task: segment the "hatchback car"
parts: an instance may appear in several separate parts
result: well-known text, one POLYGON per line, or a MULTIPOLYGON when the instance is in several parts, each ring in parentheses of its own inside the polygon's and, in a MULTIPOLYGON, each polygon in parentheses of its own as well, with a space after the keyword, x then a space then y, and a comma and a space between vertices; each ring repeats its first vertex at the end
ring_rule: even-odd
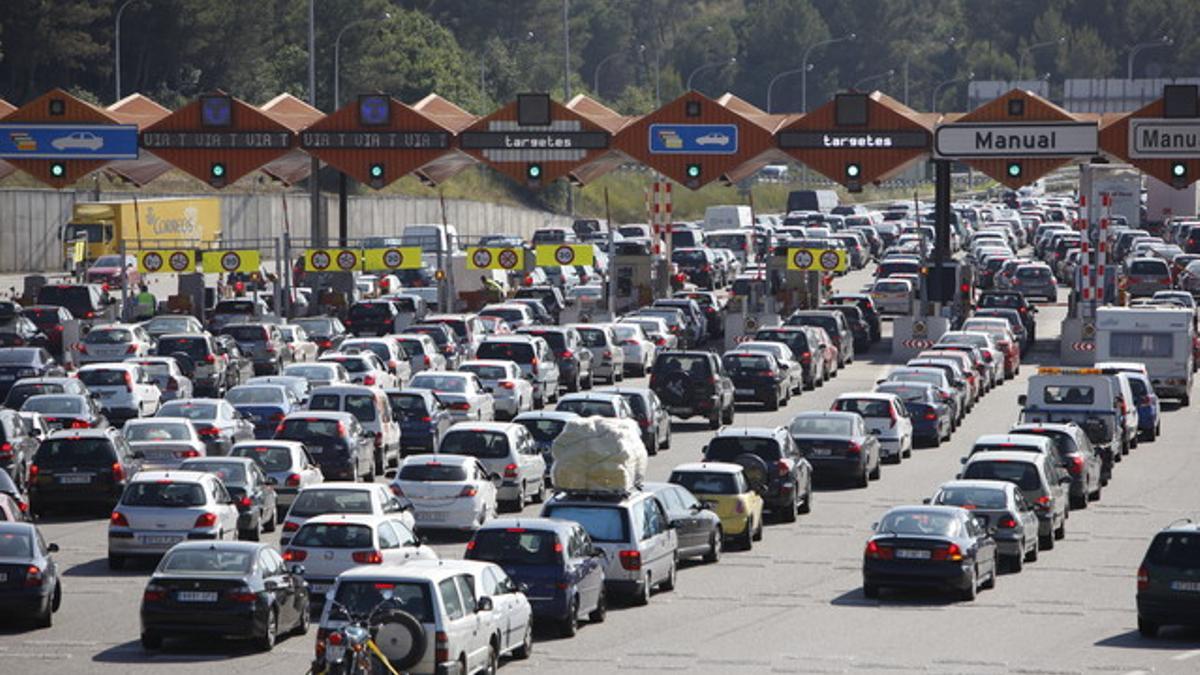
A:
POLYGON ((977 521, 968 510, 955 506, 904 506, 891 509, 873 527, 874 533, 865 546, 863 566, 863 594, 868 598, 877 598, 883 587, 930 588, 956 591, 962 600, 973 601, 981 585, 986 590, 994 587, 998 572, 996 543, 986 528, 977 521))
POLYGON ((266 474, 268 483, 275 489, 277 510, 276 517, 277 522, 283 522, 288 509, 294 501, 300 490, 306 487, 322 483, 325 479, 315 461, 309 456, 302 443, 291 441, 270 440, 266 441, 243 442, 236 445, 230 450, 230 457, 247 457, 256 462, 262 471, 266 474))
POLYGON ((6 617, 22 619, 29 618, 36 628, 50 628, 54 613, 60 609, 63 594, 59 568, 52 555, 59 550, 57 544, 51 543, 47 544, 42 534, 34 524, 22 522, 0 522, 0 603, 5 609, 6 617))
POLYGON ((80 367, 76 376, 84 383, 103 409, 107 418, 115 424, 121 424, 130 419, 152 416, 161 409, 161 391, 141 366, 129 363, 95 363, 80 367))
POLYGON ((379 483, 356 483, 335 481, 311 485, 301 488, 287 514, 282 526, 281 545, 286 546, 299 528, 310 519, 325 514, 351 514, 386 515, 400 519, 410 530, 414 528, 414 520, 411 507, 406 501, 393 494, 386 485, 379 483))
POLYGON ((454 422, 451 413, 432 391, 421 389, 402 389, 386 391, 392 411, 392 416, 400 426, 401 457, 406 456, 414 451, 430 453, 434 452, 441 437, 454 422))
POLYGON ((832 410, 856 413, 861 416, 869 431, 877 437, 881 447, 881 453, 892 462, 899 464, 903 458, 911 456, 913 444, 913 424, 908 411, 902 399, 895 394, 883 392, 855 392, 840 395, 833 403, 832 410))
POLYGON ((405 459, 391 485, 392 492, 399 497, 407 499, 412 506, 418 529, 434 529, 475 530, 497 514, 497 491, 502 477, 488 472, 481 462, 472 456, 437 455, 411 455, 405 459))
MULTIPOLYGON (((160 401, 164 402, 182 398, 192 398, 194 394, 194 386, 191 379, 185 372, 176 358, 167 356, 148 356, 128 360, 128 363, 141 367, 147 377, 160 390, 160 401)), ((195 370, 193 365, 190 370, 195 370)))
POLYGON ((274 439, 302 442, 307 451, 318 463, 324 476, 333 479, 353 481, 361 478, 369 482, 375 478, 375 467, 374 434, 364 428, 351 413, 320 411, 301 411, 290 415, 281 422, 275 433, 274 439))
POLYGON ((414 377, 409 384, 409 388, 430 390, 445 405, 455 421, 492 421, 495 417, 495 397, 487 391, 479 378, 473 373, 464 373, 452 371, 422 373, 414 377))
POLYGON ((286 366, 284 370, 284 376, 301 378, 309 383, 310 389, 322 386, 351 383, 350 375, 342 364, 335 362, 310 362, 308 363, 296 363, 286 366))
POLYGON ((751 550, 754 541, 763 538, 763 501, 761 493, 765 476, 756 472, 749 475, 742 465, 722 462, 685 463, 675 467, 670 474, 669 482, 683 487, 693 494, 720 517, 723 534, 726 540, 736 543, 742 550, 751 550))
POLYGON ((1027 502, 1033 506, 1038 516, 1040 547, 1045 550, 1053 549, 1055 540, 1064 538, 1067 516, 1069 508, 1067 487, 1072 479, 1059 468, 1056 458, 1047 455, 1019 452, 996 451, 978 453, 969 457, 959 478, 964 479, 1003 480, 1017 484, 1027 502))
POLYGON ((528 501, 543 503, 547 490, 546 479, 547 467, 528 430, 518 423, 458 423, 451 427, 441 439, 436 452, 440 455, 461 455, 477 458, 490 474, 501 476, 502 481, 497 487, 496 499, 501 507, 508 511, 520 511, 528 501))
POLYGON ((277 502, 274 488, 261 468, 254 460, 242 457, 226 457, 208 458, 185 459, 178 470, 207 472, 217 476, 222 482, 233 499, 238 511, 237 531, 239 539, 255 541, 259 540, 260 532, 272 532, 276 530, 277 502))
POLYGON ((222 399, 195 398, 171 401, 163 405, 158 414, 164 417, 183 417, 191 421, 205 444, 208 456, 223 456, 228 454, 230 448, 237 442, 254 439, 254 425, 239 412, 229 402, 222 399))
POLYGON ((459 367, 458 371, 473 373, 477 376, 487 392, 493 396, 497 419, 510 420, 518 414, 532 410, 534 397, 532 383, 525 379, 519 366, 512 361, 490 360, 472 360, 463 362, 459 367))
POLYGON ((1003 481, 978 480, 958 480, 942 484, 927 503, 946 506, 956 506, 969 510, 978 522, 990 531, 997 544, 997 554, 1012 572, 1020 572, 1025 562, 1037 561, 1039 554, 1038 521, 1033 508, 1024 498, 1020 490, 1014 484, 1003 481))
POLYGON ((235 539, 238 532, 238 513, 235 501, 215 474, 196 471, 176 470, 172 471, 143 471, 132 478, 111 514, 108 532, 108 565, 110 569, 120 569, 129 558, 162 555, 179 542, 196 539, 213 540, 235 539))
POLYGON ((145 356, 151 353, 154 342, 140 325, 132 324, 110 324, 96 327, 89 331, 78 344, 76 360, 80 364, 119 362, 131 357, 145 356))
POLYGON ((375 474, 382 474, 389 466, 397 466, 401 458, 401 426, 394 418, 391 404, 387 395, 378 388, 361 385, 322 386, 313 390, 307 408, 311 411, 340 411, 352 414, 367 432, 373 435, 375 474))
POLYGON ((624 378, 625 366, 625 353, 615 332, 612 324, 570 324, 580 336, 582 346, 592 352, 594 377, 603 378, 611 385, 624 378))
POLYGON ((141 469, 142 461, 124 438, 113 428, 99 429, 74 429, 55 432, 42 441, 29 468, 29 483, 28 490, 31 510, 35 516, 42 516, 51 508, 82 505, 103 508, 106 512, 118 501, 131 477, 141 469))
POLYGON ((1162 626, 1175 624, 1187 626, 1200 625, 1200 615, 1197 611, 1196 598, 1200 585, 1200 526, 1188 520, 1174 522, 1156 534, 1147 550, 1137 571, 1137 592, 1136 597, 1138 630, 1143 637, 1155 638, 1162 626))
POLYGON ((66 374, 64 370, 55 360, 46 349, 38 347, 9 347, 0 349, 0 395, 6 396, 9 389, 15 381, 26 378, 61 377, 66 374))

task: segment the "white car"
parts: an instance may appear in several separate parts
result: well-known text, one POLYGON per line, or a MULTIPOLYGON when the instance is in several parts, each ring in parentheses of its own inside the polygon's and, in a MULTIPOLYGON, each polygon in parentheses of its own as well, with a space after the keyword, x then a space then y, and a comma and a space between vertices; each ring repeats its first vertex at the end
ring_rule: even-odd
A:
POLYGON ((624 356, 624 374, 634 376, 644 376, 649 369, 656 357, 658 348, 654 341, 648 336, 641 323, 628 321, 612 324, 613 331, 624 356))
POLYGON ((393 338, 386 336, 377 338, 353 338, 345 340, 339 347, 339 352, 345 353, 364 352, 368 351, 375 354, 386 368, 395 378, 396 386, 401 386, 412 377, 412 367, 405 351, 393 338))
POLYGON ((520 367, 512 361, 500 360, 481 360, 464 361, 457 370, 461 372, 474 373, 483 385, 485 390, 493 395, 496 418, 511 420, 519 414, 533 410, 533 384, 523 377, 520 367))
POLYGON ((714 132, 699 137, 695 140, 695 144, 703 146, 712 145, 726 146, 730 144, 731 139, 728 135, 721 133, 714 132))
POLYGON ((580 323, 569 326, 576 329, 580 336, 581 343, 592 352, 593 357, 592 366, 593 377, 602 377, 611 385, 623 379, 625 368, 625 353, 622 346, 613 329, 613 324, 598 324, 580 323))
POLYGON ((76 347, 77 351, 76 359, 79 364, 118 362, 134 357, 149 356, 153 347, 153 341, 143 327, 137 324, 110 324, 97 327, 88 332, 76 347))
POLYGON ((279 326, 281 336, 290 354, 292 362, 297 363, 307 362, 316 360, 319 350, 317 344, 309 338, 302 326, 286 324, 279 326))
POLYGON ((468 422, 456 424, 446 431, 439 444, 436 454, 470 456, 478 459, 490 475, 501 475, 502 481, 497 490, 497 499, 508 511, 520 511, 529 500, 541 504, 546 495, 546 464, 529 431, 525 426, 516 423, 494 422, 489 423, 468 422))
POLYGON ((108 531, 108 564, 111 569, 120 569, 128 558, 138 556, 159 556, 181 541, 192 539, 234 540, 237 536, 238 510, 222 482, 214 474, 192 471, 142 471, 132 477, 111 515, 108 531))
POLYGON ((292 377, 299 377, 307 380, 312 388, 335 384, 347 384, 351 382, 349 374, 340 363, 332 362, 312 362, 308 363, 295 363, 285 366, 282 375, 292 377))
POLYGON ((678 336, 672 332, 665 319, 646 316, 628 316, 620 320, 618 324, 626 324, 630 323, 640 325, 650 341, 660 350, 676 349, 678 345, 678 336))
POLYGON ((497 514, 497 492, 501 477, 490 473, 478 459, 470 456, 431 454, 419 454, 406 457, 390 487, 396 495, 407 499, 412 506, 418 528, 467 530, 473 531, 497 514))
POLYGON ((80 131, 65 136, 61 136, 51 141, 51 146, 58 150, 79 149, 84 149, 94 151, 100 150, 104 144, 104 139, 90 132, 80 131))
POLYGON ((192 381, 183 372, 177 360, 170 356, 149 356, 129 359, 128 362, 141 366, 146 372, 148 376, 160 389, 162 402, 171 400, 192 398, 194 394, 194 387, 192 381))
POLYGON ((876 307, 881 316, 907 316, 913 314, 914 298, 913 283, 909 279, 882 278, 873 283, 869 292, 876 307))
POLYGON ((328 353, 319 357, 318 363, 334 363, 342 366, 349 375, 351 383, 380 387, 385 389, 398 387, 397 379, 388 369, 386 365, 372 352, 364 350, 352 354, 340 353, 328 353))
POLYGON ((420 373, 410 381, 408 388, 430 390, 444 403, 455 421, 492 421, 495 416, 495 400, 492 394, 488 393, 479 378, 474 373, 452 372, 420 373))
POLYGON ((339 574, 360 565, 400 565, 419 559, 437 560, 438 556, 433 549, 421 544, 420 540, 404 522, 392 516, 330 514, 312 518, 299 528, 282 554, 285 562, 302 565, 305 571, 303 575, 315 602, 321 603, 339 574))
POLYGON ((307 452, 303 443, 297 441, 275 440, 242 441, 234 445, 230 452, 230 457, 247 457, 257 462, 267 476, 269 482, 273 481, 278 511, 276 520, 280 522, 285 520, 287 511, 300 491, 307 487, 323 483, 324 477, 318 465, 307 452))
POLYGON ((410 506, 395 496, 383 483, 360 483, 333 481, 305 487, 300 490, 287 513, 282 526, 281 544, 286 546, 299 528, 310 519, 324 514, 354 514, 385 515, 397 518, 412 530, 415 523, 410 506))
POLYGON ((832 410, 857 413, 863 420, 866 427, 870 433, 875 434, 880 444, 881 459, 889 459, 894 463, 900 464, 903 458, 911 457, 913 445, 913 424, 903 400, 897 394, 874 392, 853 392, 840 395, 833 403, 832 410))
POLYGON ((411 371, 414 374, 429 370, 438 371, 445 370, 447 366, 446 359, 430 336, 416 333, 403 333, 391 338, 409 354, 411 371))
POLYGON ((155 415, 161 407, 161 391, 151 380, 143 368, 132 363, 105 363, 82 366, 77 372, 77 378, 85 384, 101 406, 107 418, 116 425, 130 419, 155 415))
POLYGON ((594 392, 581 392, 563 395, 554 409, 558 412, 567 412, 574 413, 582 417, 597 416, 611 419, 626 420, 632 424, 635 431, 640 435, 640 429, 630 406, 623 396, 616 393, 594 392))
MULTIPOLYGON (((499 648, 497 657, 511 656, 520 659, 522 654, 529 654, 532 647, 533 637, 532 633, 533 625, 532 609, 528 599, 516 581, 510 577, 501 566, 490 562, 471 560, 454 560, 448 564, 452 569, 466 571, 474 582, 473 596, 478 600, 486 597, 493 607, 485 616, 490 615, 491 621, 487 631, 479 632, 494 635, 499 648)), ((438 563, 423 560, 414 562, 411 566, 418 569, 424 568, 447 567, 438 563)))
POLYGON ((142 470, 165 470, 178 468, 185 459, 207 456, 206 446, 189 419, 180 417, 154 417, 150 418, 129 420, 122 429, 122 433, 134 451, 140 451, 143 456, 142 470))

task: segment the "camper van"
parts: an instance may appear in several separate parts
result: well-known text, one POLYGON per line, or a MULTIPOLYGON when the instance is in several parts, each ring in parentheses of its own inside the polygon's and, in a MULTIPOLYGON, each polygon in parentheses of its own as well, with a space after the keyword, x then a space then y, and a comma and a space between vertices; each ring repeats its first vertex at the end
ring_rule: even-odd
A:
POLYGON ((1111 361, 1131 361, 1144 364, 1156 394, 1162 397, 1178 398, 1184 407, 1190 403, 1190 389, 1193 379, 1193 341, 1195 336, 1192 311, 1184 308, 1150 307, 1127 308, 1121 307, 1102 307, 1097 310, 1095 355, 1098 362, 1111 361))

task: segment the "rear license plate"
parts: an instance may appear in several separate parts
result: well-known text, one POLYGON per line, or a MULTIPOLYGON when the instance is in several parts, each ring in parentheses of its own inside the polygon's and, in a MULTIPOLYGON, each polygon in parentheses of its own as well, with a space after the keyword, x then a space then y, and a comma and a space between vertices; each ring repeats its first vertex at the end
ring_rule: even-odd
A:
POLYGON ((8 577, 7 573, 0 573, 0 583, 4 583, 8 581, 8 577))
POLYGON ((921 560, 931 558, 931 553, 929 550, 915 549, 897 549, 894 556, 898 559, 916 559, 921 560))
POLYGON ((310 592, 315 593, 324 594, 328 592, 331 588, 331 584, 310 584, 308 585, 310 592))
POLYGON ((88 474, 64 474, 57 477, 59 484, 89 484, 92 480, 92 475, 88 474))
POLYGON ((176 599, 181 602, 217 602, 217 592, 191 591, 181 591, 176 593, 176 599))
POLYGON ((446 520, 446 514, 441 512, 420 511, 415 514, 415 519, 419 521, 424 521, 441 522, 446 520))
POLYGON ((312 447, 306 447, 307 451, 311 454, 321 454, 324 449, 318 446, 312 447))
POLYGON ((1170 583, 1170 589, 1174 591, 1200 592, 1200 582, 1192 581, 1174 581, 1170 583))
POLYGON ((184 538, 180 536, 160 535, 141 535, 138 539, 139 542, 145 545, 172 545, 179 542, 184 538))
POLYGON ((104 390, 100 390, 96 392, 99 398, 110 398, 114 396, 116 392, 104 390))
POLYGON ((811 452, 813 456, 822 457, 827 457, 832 455, 832 450, 828 448, 813 448, 811 452))
POLYGON ((745 388, 736 388, 735 391, 735 395, 742 396, 751 396, 755 394, 755 392, 753 389, 745 388))

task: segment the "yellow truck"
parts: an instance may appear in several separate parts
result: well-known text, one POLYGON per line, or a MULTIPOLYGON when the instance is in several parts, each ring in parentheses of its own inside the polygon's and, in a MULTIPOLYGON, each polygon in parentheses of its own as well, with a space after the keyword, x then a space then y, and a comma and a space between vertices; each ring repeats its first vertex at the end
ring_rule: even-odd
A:
POLYGON ((75 203, 71 220, 62 227, 65 260, 71 261, 76 240, 86 240, 84 264, 89 263, 104 255, 120 254, 120 243, 124 240, 126 250, 131 253, 141 249, 164 249, 183 246, 194 247, 220 241, 222 230, 219 199, 214 197, 137 199, 136 208, 133 200, 75 203))

